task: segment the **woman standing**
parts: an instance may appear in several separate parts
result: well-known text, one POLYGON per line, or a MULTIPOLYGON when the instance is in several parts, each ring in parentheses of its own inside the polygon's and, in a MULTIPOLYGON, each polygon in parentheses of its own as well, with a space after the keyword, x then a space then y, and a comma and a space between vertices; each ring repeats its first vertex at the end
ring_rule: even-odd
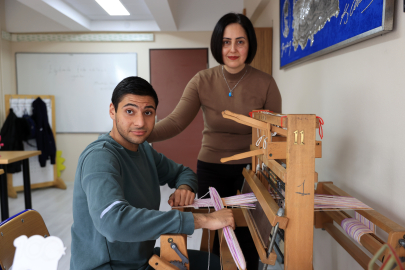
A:
MULTIPOLYGON (((227 110, 247 116, 252 110, 264 109, 281 113, 281 96, 277 86, 272 76, 248 65, 254 60, 257 48, 257 43, 253 25, 247 17, 241 14, 228 13, 219 20, 214 29, 211 40, 211 50, 214 57, 220 65, 197 73, 190 81, 186 87, 178 105, 170 115, 157 123, 147 142, 153 142, 165 140, 177 135, 185 129, 193 120, 201 107, 203 112, 204 124, 202 146, 198 156, 197 168, 199 196, 206 194, 210 186, 215 187, 221 197, 236 195, 237 190, 241 188, 243 182, 242 169, 251 162, 250 158, 229 162, 223 165, 219 159, 248 151, 251 143, 251 127, 240 124, 222 117, 222 111, 227 110)), ((240 227, 234 230, 247 260, 247 269, 257 269, 258 256, 249 232, 247 228, 240 227)))

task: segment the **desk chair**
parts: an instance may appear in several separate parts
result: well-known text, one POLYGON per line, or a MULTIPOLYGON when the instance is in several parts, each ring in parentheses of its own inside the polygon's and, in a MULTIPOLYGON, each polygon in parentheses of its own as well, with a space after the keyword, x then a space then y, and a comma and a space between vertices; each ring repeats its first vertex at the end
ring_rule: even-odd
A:
POLYGON ((0 223, 0 270, 8 270, 12 266, 15 252, 16 249, 13 244, 14 240, 18 237, 25 234, 28 238, 34 235, 40 235, 45 237, 49 236, 48 230, 40 214, 36 211, 31 209, 27 209, 15 215, 0 223))

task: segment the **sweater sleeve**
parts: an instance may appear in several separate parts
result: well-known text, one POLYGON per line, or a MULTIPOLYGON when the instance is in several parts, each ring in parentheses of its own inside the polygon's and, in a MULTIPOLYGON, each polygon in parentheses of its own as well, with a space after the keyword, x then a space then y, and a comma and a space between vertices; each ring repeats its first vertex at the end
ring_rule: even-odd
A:
POLYGON ((97 231, 104 236, 111 242, 117 241, 124 242, 139 242, 158 239, 162 234, 172 233, 175 234, 181 233, 188 234, 192 234, 194 230, 194 219, 192 213, 185 213, 175 210, 163 212, 141 208, 137 208, 129 204, 124 197, 119 161, 109 150, 103 149, 91 151, 85 159, 82 166, 82 187, 86 195, 89 212, 94 225, 97 231))
POLYGON ((163 119, 161 121, 157 122, 151 134, 148 138, 148 142, 153 142, 162 141, 173 137, 179 134, 191 123, 198 113, 201 106, 201 104, 198 92, 198 86, 200 78, 200 74, 196 74, 190 81, 187 85, 179 102, 173 112, 163 119))
POLYGON ((148 145, 152 153, 156 166, 158 174, 160 185, 168 184, 170 188, 178 188, 179 186, 184 184, 190 186, 195 194, 198 191, 197 178, 196 174, 189 168, 180 164, 176 163, 162 154, 158 152, 148 145))
POLYGON ((276 83, 273 77, 271 75, 271 81, 268 88, 266 100, 265 104, 264 109, 272 111, 276 113, 282 113, 282 101, 280 92, 276 83))

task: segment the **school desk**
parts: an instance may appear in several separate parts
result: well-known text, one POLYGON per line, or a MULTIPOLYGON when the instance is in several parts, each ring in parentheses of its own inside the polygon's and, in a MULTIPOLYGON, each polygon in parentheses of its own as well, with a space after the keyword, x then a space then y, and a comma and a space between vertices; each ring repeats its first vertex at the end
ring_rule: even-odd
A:
POLYGON ((22 167, 23 173, 24 195, 25 203, 25 209, 32 209, 31 194, 30 180, 29 159, 31 157, 41 155, 41 151, 0 151, 0 167, 3 171, 3 174, 0 175, 0 184, 1 206, 1 220, 3 221, 9 217, 8 197, 7 182, 7 169, 5 165, 20 161, 22 161, 23 169, 22 167))

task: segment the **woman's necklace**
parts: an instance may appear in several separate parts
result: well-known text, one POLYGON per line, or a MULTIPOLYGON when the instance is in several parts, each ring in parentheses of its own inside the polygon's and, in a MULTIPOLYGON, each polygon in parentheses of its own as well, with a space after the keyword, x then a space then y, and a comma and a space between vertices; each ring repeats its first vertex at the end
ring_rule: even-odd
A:
POLYGON ((247 72, 247 67, 245 72, 244 74, 241 78, 232 89, 230 87, 224 75, 223 68, 224 70, 224 66, 222 66, 222 71, 223 77, 228 87, 229 91, 229 97, 232 97, 233 96, 232 92, 233 94, 233 91, 239 83, 243 78, 247 72))

